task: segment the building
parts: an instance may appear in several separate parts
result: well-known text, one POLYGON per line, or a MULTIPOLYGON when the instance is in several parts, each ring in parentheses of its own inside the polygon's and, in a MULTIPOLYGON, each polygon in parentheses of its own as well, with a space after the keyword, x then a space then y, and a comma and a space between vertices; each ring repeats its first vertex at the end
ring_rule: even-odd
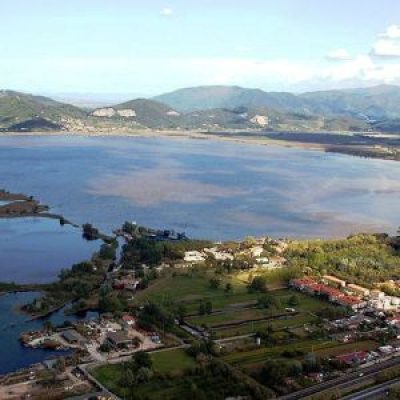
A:
POLYGON ((369 355, 367 352, 361 351, 357 351, 359 352, 354 352, 341 355, 337 356, 336 359, 349 366, 353 366, 353 365, 365 363, 368 359, 369 355))
POLYGON ((202 263, 205 261, 205 257, 202 252, 196 251, 186 251, 184 255, 184 260, 185 262, 194 263, 202 263))
POLYGON ((126 278, 124 279, 118 279, 113 282, 113 289, 118 290, 123 290, 136 291, 137 288, 141 281, 133 278, 126 278))
POLYGON ((124 333, 119 331, 120 332, 114 332, 108 333, 106 340, 110 345, 116 348, 123 347, 125 347, 131 344, 132 344, 132 339, 129 337, 124 333))
POLYGON ((261 246, 255 246, 250 249, 250 253, 252 257, 256 258, 261 257, 261 256, 264 251, 263 247, 261 246))
POLYGON ((204 252, 211 255, 216 259, 214 260, 220 261, 233 260, 234 258, 232 254, 228 252, 224 251, 220 251, 215 247, 213 248, 206 248, 205 247, 204 252))
POLYGON ((367 306, 367 302, 355 296, 349 296, 346 295, 339 297, 336 301, 338 304, 348 308, 350 308, 354 311, 356 311, 366 307, 367 306))
POLYGON ((124 314, 121 319, 122 319, 123 324, 124 328, 128 329, 129 328, 135 325, 135 318, 132 316, 128 314, 124 314))
POLYGON ((72 330, 67 330, 62 333, 62 337, 70 344, 77 344, 80 342, 81 338, 79 334, 76 331, 72 330))
POLYGON ((385 296, 378 298, 380 299, 373 299, 370 301, 370 305, 375 308, 379 310, 386 311, 399 311, 400 307, 400 298, 392 296, 388 296, 384 295, 385 296))
POLYGON ((342 280, 331 275, 324 275, 322 281, 323 279, 323 282, 331 286, 339 288, 344 288, 346 285, 346 281, 342 280))
POLYGON ((377 289, 374 289, 370 291, 370 295, 371 299, 380 300, 378 299, 383 299, 385 297, 385 293, 377 289))
POLYGON ((364 297, 368 297, 370 294, 370 290, 361 286, 354 284, 348 284, 347 287, 348 290, 354 294, 360 296, 364 297))

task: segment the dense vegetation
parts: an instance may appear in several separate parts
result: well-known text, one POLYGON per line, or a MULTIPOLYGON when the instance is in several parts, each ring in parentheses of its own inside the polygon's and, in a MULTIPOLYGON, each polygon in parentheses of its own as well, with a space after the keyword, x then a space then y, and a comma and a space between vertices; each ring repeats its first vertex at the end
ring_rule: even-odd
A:
POLYGON ((143 237, 131 241, 124 246, 124 251, 122 261, 124 267, 129 268, 136 267, 145 264, 149 266, 155 266, 163 262, 167 262, 183 260, 185 251, 194 250, 200 250, 211 244, 207 241, 195 240, 169 241, 171 240, 159 241, 143 237))
POLYGON ((382 234, 375 235, 371 234, 357 234, 346 239, 336 240, 330 240, 298 241, 291 243, 285 255, 287 257, 289 266, 298 270, 320 274, 332 273, 341 278, 348 281, 371 286, 378 282, 382 282, 389 279, 400 279, 400 260, 399 239, 382 234))

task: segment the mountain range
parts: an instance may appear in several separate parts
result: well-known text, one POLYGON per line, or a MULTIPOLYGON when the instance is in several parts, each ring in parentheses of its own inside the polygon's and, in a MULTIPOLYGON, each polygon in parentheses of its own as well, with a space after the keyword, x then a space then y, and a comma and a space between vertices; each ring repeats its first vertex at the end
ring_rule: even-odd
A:
POLYGON ((204 86, 182 89, 147 99, 137 99, 122 103, 94 109, 87 109, 56 101, 47 97, 39 96, 12 91, 0 91, 0 129, 12 131, 47 130, 65 130, 69 131, 148 128, 153 129, 191 129, 210 130, 233 129, 250 129, 296 131, 375 131, 400 132, 400 87, 391 85, 381 85, 368 88, 322 91, 297 94, 282 92, 267 92, 260 89, 252 89, 235 86, 204 86))

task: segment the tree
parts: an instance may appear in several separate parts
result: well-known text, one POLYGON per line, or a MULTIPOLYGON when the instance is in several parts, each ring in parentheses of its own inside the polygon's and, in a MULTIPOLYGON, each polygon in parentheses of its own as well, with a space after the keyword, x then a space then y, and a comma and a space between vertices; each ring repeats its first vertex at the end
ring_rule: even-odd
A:
POLYGON ((132 357, 132 361, 134 364, 136 369, 143 368, 153 369, 152 368, 152 361, 151 356, 147 353, 143 351, 137 351, 132 357))
POLYGON ((232 285, 231 283, 227 283, 225 286, 225 290, 224 290, 227 294, 232 292, 232 285))
POLYGON ((199 315, 204 315, 206 314, 206 310, 205 305, 202 301, 199 306, 199 310, 198 311, 199 315))
POLYGON ((256 276, 250 283, 247 288, 251 291, 265 292, 267 291, 266 282, 266 278, 262 276, 256 276))
POLYGON ((145 383, 149 381, 153 375, 153 373, 151 369, 150 368, 142 367, 140 368, 139 368, 136 374, 136 384, 145 383))
POLYGON ((288 303, 289 305, 293 307, 299 305, 299 299, 297 295, 293 295, 289 298, 288 303))
POLYGON ((283 383, 285 378, 289 376, 290 372, 290 367, 288 363, 283 361, 271 360, 267 360, 261 372, 261 377, 263 381, 268 385, 278 385, 283 383))
POLYGON ((210 287, 213 289, 218 289, 220 286, 221 282, 220 280, 216 278, 213 278, 209 280, 210 287))
POLYGON ((212 303, 211 301, 207 301, 205 304, 205 311, 207 314, 211 314, 212 312, 212 307, 213 309, 212 303))
POLYGON ((178 307, 176 314, 178 320, 180 324, 184 323, 185 316, 187 312, 187 309, 185 305, 184 304, 180 304, 178 307))
POLYGON ((279 300, 275 297, 271 295, 264 295, 260 297, 257 302, 258 306, 262 308, 279 308, 280 304, 279 300))

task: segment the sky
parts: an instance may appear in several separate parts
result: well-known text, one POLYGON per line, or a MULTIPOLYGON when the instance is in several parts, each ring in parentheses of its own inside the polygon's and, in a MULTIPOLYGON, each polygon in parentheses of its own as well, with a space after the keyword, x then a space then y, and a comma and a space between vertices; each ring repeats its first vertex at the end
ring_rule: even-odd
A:
POLYGON ((400 1, 393 0, 163 0, 0 0, 0 88, 43 94, 71 93, 112 94, 135 94, 150 96, 184 87, 203 85, 235 85, 260 88, 269 91, 290 91, 295 92, 368 86, 379 84, 400 84, 400 1))

